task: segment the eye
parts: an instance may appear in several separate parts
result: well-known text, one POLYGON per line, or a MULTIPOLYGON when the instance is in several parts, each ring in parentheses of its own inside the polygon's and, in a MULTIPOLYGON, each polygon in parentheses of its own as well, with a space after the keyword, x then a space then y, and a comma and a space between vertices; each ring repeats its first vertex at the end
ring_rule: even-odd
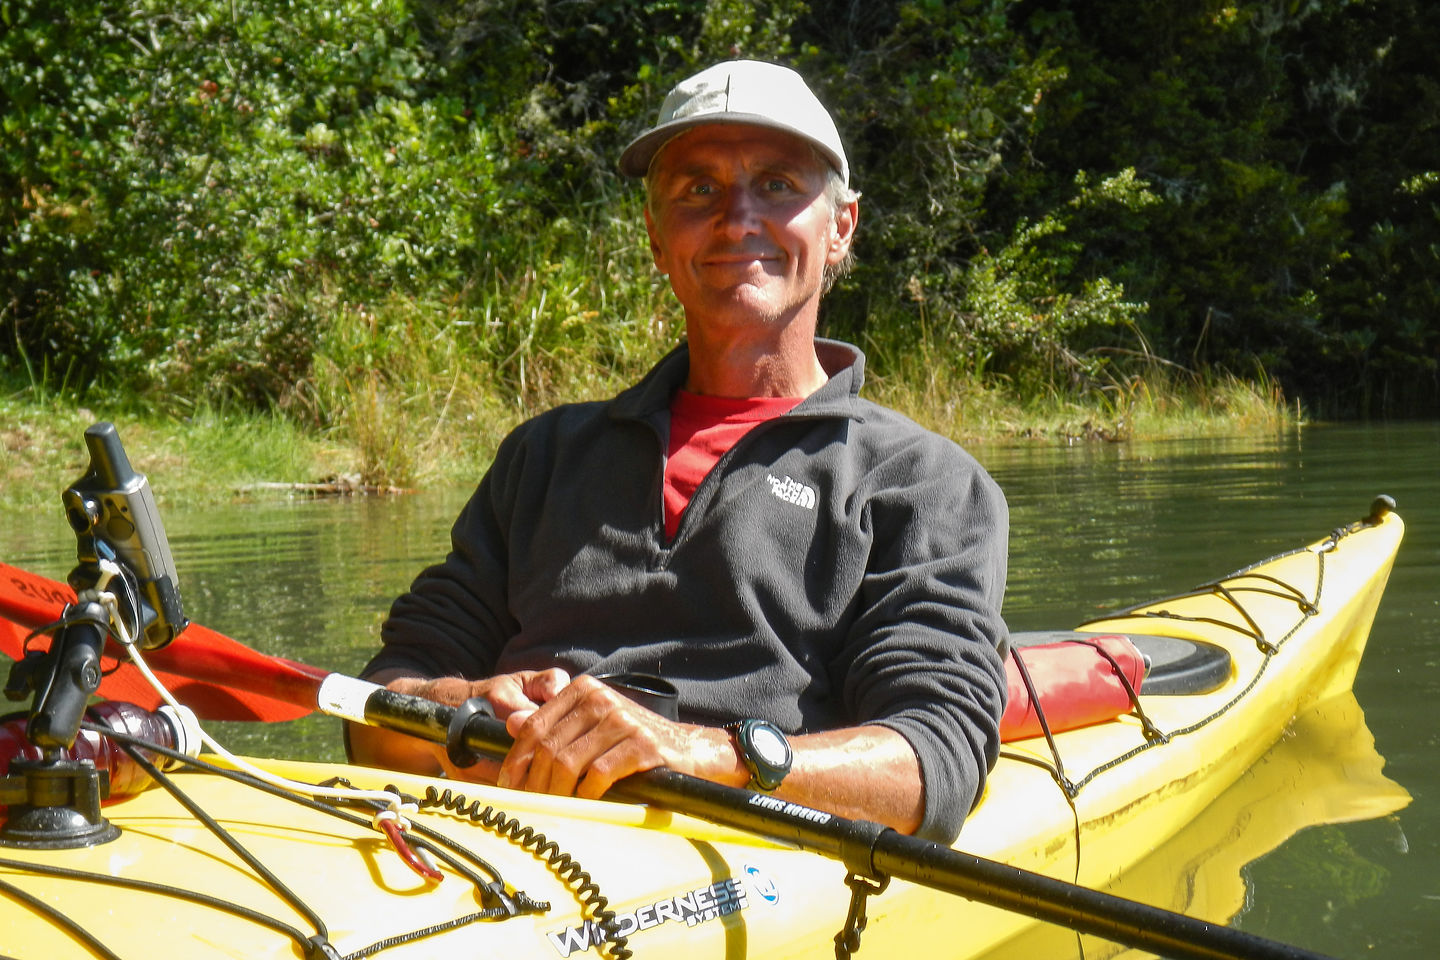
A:
POLYGON ((773 193, 780 193, 789 192, 792 188, 788 180, 778 177, 773 177, 765 181, 764 188, 766 192, 773 193))

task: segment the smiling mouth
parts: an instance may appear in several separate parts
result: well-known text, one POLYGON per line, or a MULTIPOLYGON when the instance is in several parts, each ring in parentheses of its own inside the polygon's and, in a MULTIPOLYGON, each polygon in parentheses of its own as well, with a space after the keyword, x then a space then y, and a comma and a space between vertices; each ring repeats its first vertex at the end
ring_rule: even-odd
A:
POLYGON ((700 268, 702 272, 708 275, 710 282, 725 286, 758 284, 767 283, 782 272, 778 257, 758 257, 743 259, 729 259, 705 261, 700 268))
POLYGON ((712 267, 744 267, 778 261, 780 258, 778 254, 767 252, 735 253, 719 254, 706 257, 701 260, 702 265, 712 267))

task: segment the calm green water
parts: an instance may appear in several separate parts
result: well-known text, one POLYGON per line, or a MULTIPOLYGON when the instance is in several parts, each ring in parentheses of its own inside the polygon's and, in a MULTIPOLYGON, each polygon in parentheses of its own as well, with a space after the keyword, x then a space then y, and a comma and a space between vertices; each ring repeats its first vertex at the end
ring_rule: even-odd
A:
MULTIPOLYGON (((1248 890, 1236 925, 1335 956, 1430 960, 1440 928, 1440 653, 1440 422, 1375 426, 1317 426, 1283 437, 1112 445, 985 447, 974 450, 1005 488, 1012 504, 1012 552, 1007 617, 1017 630, 1065 627, 1113 607, 1175 592, 1319 536, 1366 513, 1374 494, 1395 496, 1408 532, 1354 690, 1389 777, 1407 789, 1414 801, 1394 814, 1359 822, 1309 827, 1268 852, 1244 835, 1237 841, 1248 890)), ((470 491, 454 490, 392 500, 289 501, 184 510, 163 508, 189 617, 265 651, 353 674, 369 658, 387 605, 420 567, 443 554, 451 521, 470 491)), ((56 511, 0 516, 0 560, 62 579, 72 563, 74 547, 58 505, 58 490, 73 477, 56 477, 56 511)), ((233 748, 254 754, 339 759, 336 721, 310 717, 290 724, 224 726, 220 734, 233 748)), ((1304 748, 1325 752, 1324 735, 1304 748)), ((165 477, 149 478, 163 497, 165 477)), ((1297 787, 1294 805, 1308 803, 1297 787)))

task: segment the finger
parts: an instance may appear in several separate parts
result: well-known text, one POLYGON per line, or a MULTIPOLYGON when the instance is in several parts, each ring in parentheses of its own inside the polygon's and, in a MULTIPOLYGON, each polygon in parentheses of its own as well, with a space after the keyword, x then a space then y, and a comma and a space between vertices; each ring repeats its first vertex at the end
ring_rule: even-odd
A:
POLYGON ((642 733, 633 720, 621 712, 615 711, 604 715, 570 738, 559 732, 552 734, 551 742, 564 741, 564 746, 557 749, 539 749, 533 759, 527 787, 557 795, 574 796, 582 778, 598 777, 602 790, 620 776, 633 771, 633 764, 627 767, 624 758, 636 752, 636 737, 642 733), (618 775, 611 768, 621 771, 618 775))
POLYGON ((503 675, 492 679, 483 686, 483 694, 491 705, 497 717, 508 722, 510 717, 518 712, 528 716, 537 709, 541 704, 527 695, 523 678, 517 675, 503 675))
POLYGON ((634 741, 628 739, 619 742, 592 761, 588 766, 583 777, 573 791, 575 796, 584 799, 600 799, 619 780, 632 774, 664 765, 657 757, 648 752, 637 752, 634 741))
POLYGON ((538 704, 544 703, 553 699, 571 683, 571 677, 564 669, 551 668, 546 670, 524 674, 522 686, 525 694, 529 699, 538 704))
POLYGON ((387 684, 387 688, 395 692, 407 695, 420 697, 453 706, 457 706, 473 695, 473 686, 472 682, 459 677, 428 678, 406 677, 396 679, 387 684))
POLYGON ((609 746, 608 742, 599 747, 583 739, 600 723, 628 703, 598 682, 582 676, 513 728, 507 721, 507 727, 515 741, 501 768, 499 784, 538 791, 572 793, 575 782, 596 753, 609 746))
POLYGON ((562 712, 560 702, 552 699, 545 707, 532 711, 524 718, 513 717, 507 720, 507 728, 515 740, 502 765, 498 783, 502 786, 541 792, 549 792, 551 764, 557 752, 565 748, 573 737, 583 732, 583 726, 570 717, 568 709, 562 712))
POLYGON ((510 713, 505 717, 506 729, 512 739, 518 738, 524 725, 539 707, 517 710, 510 713))
POLYGON ((507 722, 507 728, 513 737, 521 724, 543 704, 551 700, 570 683, 570 676, 563 669, 554 668, 543 671, 523 671, 494 678, 485 687, 485 695, 494 709, 497 717, 507 722), (521 715, 513 725, 511 719, 516 714, 521 715))
MULTIPOLYGON (((513 712, 505 718, 507 731, 513 738, 513 742, 502 763, 496 781, 498 786, 517 789, 525 788, 530 772, 530 767, 538 746, 548 730, 548 721, 541 708, 532 704, 529 708, 513 712)), ((552 700, 549 705, 553 708, 556 701, 552 700)))

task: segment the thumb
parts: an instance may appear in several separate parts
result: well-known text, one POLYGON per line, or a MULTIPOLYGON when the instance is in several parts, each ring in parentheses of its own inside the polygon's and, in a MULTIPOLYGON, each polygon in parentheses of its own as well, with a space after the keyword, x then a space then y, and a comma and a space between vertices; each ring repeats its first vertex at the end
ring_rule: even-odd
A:
POLYGON ((512 738, 517 738, 525 722, 536 712, 538 708, 532 707, 510 712, 505 718, 506 730, 512 738))
POLYGON ((522 689, 527 698, 537 705, 545 703, 552 699, 571 682, 571 677, 565 670, 558 668, 552 668, 541 671, 528 672, 521 675, 522 689))
POLYGON ((551 699, 569 684, 569 675, 563 670, 554 668, 543 671, 525 671, 496 678, 485 687, 484 694, 491 704, 498 718, 508 721, 510 716, 518 712, 528 717, 542 704, 551 699))

